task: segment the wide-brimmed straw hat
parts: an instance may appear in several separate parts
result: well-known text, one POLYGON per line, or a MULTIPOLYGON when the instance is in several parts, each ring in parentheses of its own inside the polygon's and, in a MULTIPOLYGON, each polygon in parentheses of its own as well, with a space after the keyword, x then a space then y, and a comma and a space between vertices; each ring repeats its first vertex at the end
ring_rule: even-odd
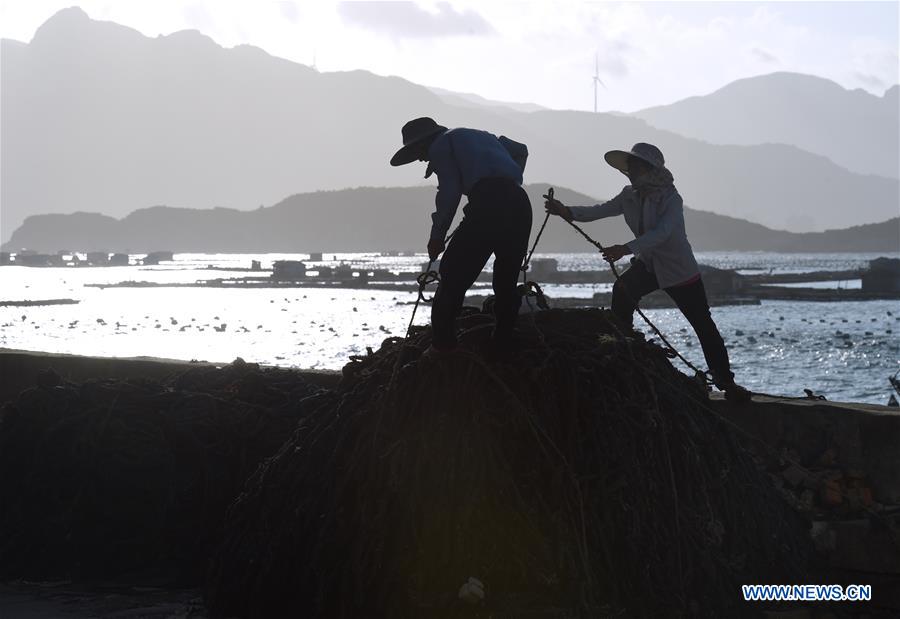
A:
POLYGON ((634 145, 630 151, 614 150, 607 152, 604 157, 608 164, 626 174, 628 173, 628 159, 634 157, 646 162, 657 168, 664 168, 665 162, 662 152, 656 146, 646 143, 638 143, 634 145))
POLYGON ((422 142, 435 135, 444 132, 447 128, 436 123, 431 117, 421 117, 407 122, 401 129, 403 147, 394 154, 390 162, 392 166, 399 166, 409 163, 418 159, 420 153, 419 148, 422 142))

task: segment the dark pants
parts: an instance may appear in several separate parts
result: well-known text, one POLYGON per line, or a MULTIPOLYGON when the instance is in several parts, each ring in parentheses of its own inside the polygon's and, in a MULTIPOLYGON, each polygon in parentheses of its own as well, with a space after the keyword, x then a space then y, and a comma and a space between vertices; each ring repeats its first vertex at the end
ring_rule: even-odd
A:
MULTIPOLYGON (((733 381, 728 354, 721 336, 711 316, 703 282, 701 278, 690 284, 665 288, 666 292, 672 299, 693 328, 700 342, 708 366, 718 387, 729 384, 733 381)), ((655 275, 648 270, 642 261, 634 259, 631 266, 614 284, 611 304, 613 313, 628 327, 633 326, 633 315, 638 303, 642 297, 658 289, 659 285, 655 275)))
POLYGON ((463 208, 464 218, 453 236, 440 262, 440 281, 432 305, 433 343, 439 347, 450 347, 456 344, 454 320, 461 310, 466 292, 480 274, 491 254, 495 255, 493 274, 493 289, 495 296, 494 312, 496 317, 495 338, 500 341, 508 341, 511 337, 520 302, 517 286, 517 280, 527 249, 532 217, 531 204, 525 191, 513 181, 499 178, 487 178, 478 181, 469 193, 468 204, 463 208))

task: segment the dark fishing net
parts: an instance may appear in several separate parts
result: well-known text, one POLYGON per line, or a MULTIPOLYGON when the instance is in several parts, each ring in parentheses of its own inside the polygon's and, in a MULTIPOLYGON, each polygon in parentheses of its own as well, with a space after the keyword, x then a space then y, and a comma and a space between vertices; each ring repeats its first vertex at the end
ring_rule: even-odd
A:
POLYGON ((803 581, 808 537, 804 523, 787 506, 726 423, 705 407, 706 388, 674 369, 662 349, 637 337, 622 337, 604 310, 552 310, 521 319, 521 349, 510 357, 493 360, 487 340, 491 318, 477 315, 461 318, 463 350, 444 357, 419 357, 429 343, 428 329, 417 329, 408 340, 388 339, 378 351, 347 364, 339 393, 306 416, 291 439, 255 473, 230 511, 207 589, 213 615, 249 617, 654 616, 734 616, 742 606, 740 584, 803 581), (460 587, 472 576, 484 584, 484 599, 470 605, 459 598, 460 587))

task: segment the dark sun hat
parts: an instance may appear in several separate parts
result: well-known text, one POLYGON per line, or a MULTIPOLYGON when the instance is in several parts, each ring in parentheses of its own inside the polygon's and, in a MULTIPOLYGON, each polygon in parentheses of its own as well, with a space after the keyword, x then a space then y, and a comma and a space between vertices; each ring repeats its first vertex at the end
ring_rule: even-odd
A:
POLYGON ((446 131, 447 127, 439 125, 431 118, 427 117, 421 117, 407 122, 401 129, 403 147, 398 150, 392 157, 390 162, 392 166, 397 166, 404 165, 416 160, 419 155, 419 147, 423 141, 439 133, 446 131))
POLYGON ((607 152, 604 157, 607 163, 627 175, 628 169, 628 159, 634 157, 646 162, 656 168, 664 168, 665 162, 662 152, 656 146, 646 143, 638 143, 634 145, 630 151, 614 150, 607 152))

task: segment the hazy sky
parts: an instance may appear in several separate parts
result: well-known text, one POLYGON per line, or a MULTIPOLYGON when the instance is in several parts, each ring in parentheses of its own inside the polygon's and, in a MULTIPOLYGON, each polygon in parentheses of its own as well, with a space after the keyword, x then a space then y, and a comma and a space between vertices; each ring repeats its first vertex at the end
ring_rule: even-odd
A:
POLYGON ((848 88, 862 88, 879 95, 898 80, 898 37, 900 2, 632 2, 618 3, 596 2, 299 2, 204 0, 174 2, 165 0, 67 0, 0 0, 0 37, 29 41, 37 27, 57 10, 77 3, 93 18, 125 24, 150 36, 191 28, 198 29, 226 47, 248 42, 280 56, 329 71, 361 69, 499 100, 532 102, 554 108, 593 109, 594 56, 599 53, 600 77, 608 88, 600 90, 599 109, 630 111, 712 91, 735 79, 777 71, 797 71, 829 78, 848 88))

